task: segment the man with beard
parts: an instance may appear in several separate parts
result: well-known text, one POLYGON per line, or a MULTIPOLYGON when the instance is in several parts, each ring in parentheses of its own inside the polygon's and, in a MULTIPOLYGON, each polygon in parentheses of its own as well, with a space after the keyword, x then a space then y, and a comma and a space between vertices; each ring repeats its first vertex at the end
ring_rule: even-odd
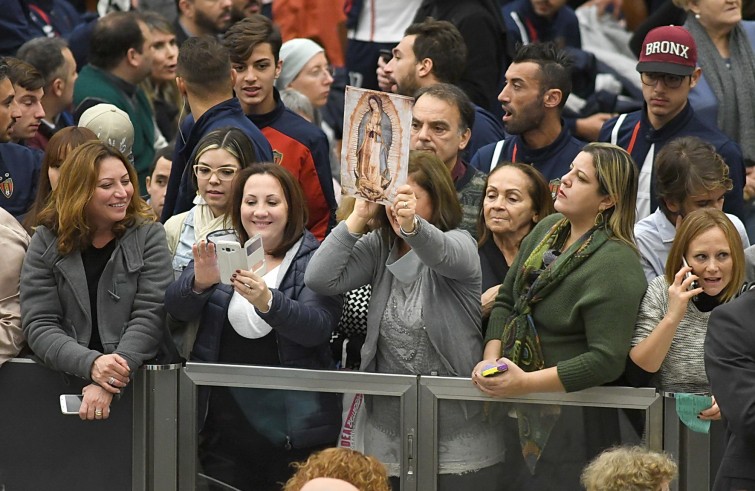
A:
MULTIPOLYGON (((408 27, 402 40, 393 49, 393 57, 384 67, 378 68, 378 79, 382 90, 390 90, 408 96, 414 96, 418 90, 441 82, 457 85, 465 67, 467 56, 467 48, 463 38, 457 28, 451 22, 428 19, 422 22, 413 24, 408 27)), ((467 158, 472 156, 483 146, 501 140, 504 136, 503 128, 499 120, 489 112, 478 105, 474 105, 475 113, 475 123, 469 143, 464 152, 467 158)))
POLYGON ((177 0, 178 16, 175 22, 176 41, 179 46, 190 37, 205 35, 217 36, 225 33, 232 23, 231 11, 233 0, 177 0))
POLYGON ((462 221, 459 227, 467 231, 477 240, 476 224, 485 189, 485 175, 462 160, 461 153, 468 144, 475 120, 475 113, 469 97, 459 88, 450 84, 440 83, 419 90, 412 113, 410 144, 411 149, 432 152, 446 165, 451 174, 462 209, 462 221))
POLYGON ((5 60, 0 57, 0 207, 20 220, 29 208, 35 199, 38 179, 41 166, 41 153, 10 142, 11 137, 10 133, 15 121, 21 117, 20 107, 16 100, 14 87, 9 77, 9 67, 5 60))
POLYGON ((535 43, 520 47, 506 73, 506 84, 498 97, 504 111, 503 122, 506 132, 512 136, 493 144, 485 146, 476 153, 470 164, 480 170, 487 173, 503 161, 531 163, 548 179, 557 179, 567 173, 574 158, 581 150, 584 144, 572 136, 560 116, 571 89, 570 61, 566 53, 558 49, 551 43, 535 43))

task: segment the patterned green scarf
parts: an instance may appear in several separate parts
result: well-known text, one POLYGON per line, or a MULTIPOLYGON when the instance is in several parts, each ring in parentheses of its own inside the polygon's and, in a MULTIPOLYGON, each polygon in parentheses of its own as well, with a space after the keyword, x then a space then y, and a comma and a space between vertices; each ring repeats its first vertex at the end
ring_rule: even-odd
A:
MULTIPOLYGON (((607 241, 613 234, 604 226, 594 227, 580 238, 552 262, 549 267, 544 268, 543 258, 547 250, 562 248, 570 231, 570 224, 566 218, 556 223, 530 254, 514 281, 514 293, 516 300, 512 311, 504 326, 502 337, 502 355, 514 362, 525 371, 529 372, 539 370, 545 367, 545 363, 539 337, 531 315, 533 305, 545 298, 570 273, 576 269, 607 241)), ((520 438, 524 459, 532 474, 552 430, 560 415, 560 408, 556 406, 538 406, 517 404, 516 408, 520 438)))

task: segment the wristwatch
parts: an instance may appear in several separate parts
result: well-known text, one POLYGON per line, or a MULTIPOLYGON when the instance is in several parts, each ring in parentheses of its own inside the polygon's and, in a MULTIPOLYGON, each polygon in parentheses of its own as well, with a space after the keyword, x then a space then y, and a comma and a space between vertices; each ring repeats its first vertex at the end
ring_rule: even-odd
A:
POLYGON ((399 227, 400 233, 401 236, 406 238, 416 236, 420 229, 420 221, 418 215, 415 214, 413 219, 414 223, 414 229, 410 232, 406 232, 401 226, 399 227))

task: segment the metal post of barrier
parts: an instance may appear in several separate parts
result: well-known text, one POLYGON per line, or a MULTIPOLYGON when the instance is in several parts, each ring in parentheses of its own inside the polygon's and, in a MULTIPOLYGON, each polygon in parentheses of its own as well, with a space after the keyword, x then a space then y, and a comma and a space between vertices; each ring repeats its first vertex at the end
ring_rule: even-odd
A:
POLYGON ((181 369, 178 381, 179 388, 178 455, 178 490, 196 490, 196 476, 197 472, 196 459, 196 451, 198 443, 197 432, 197 412, 196 408, 197 396, 196 386, 185 372, 181 369))
POLYGON ((168 365, 144 365, 134 381, 132 466, 132 491, 169 491, 178 489, 177 471, 178 467, 178 379, 180 364, 168 365))

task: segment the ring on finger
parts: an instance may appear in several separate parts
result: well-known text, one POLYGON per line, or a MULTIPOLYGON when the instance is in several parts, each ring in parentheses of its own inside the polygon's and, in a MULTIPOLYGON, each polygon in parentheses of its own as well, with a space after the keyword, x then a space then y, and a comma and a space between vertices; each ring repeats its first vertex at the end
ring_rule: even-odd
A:
POLYGON ((102 409, 99 409, 99 408, 95 410, 95 416, 102 416, 103 414, 103 413, 102 409))
POLYGON ((115 377, 110 376, 107 382, 110 385, 114 385, 116 381, 115 377))

